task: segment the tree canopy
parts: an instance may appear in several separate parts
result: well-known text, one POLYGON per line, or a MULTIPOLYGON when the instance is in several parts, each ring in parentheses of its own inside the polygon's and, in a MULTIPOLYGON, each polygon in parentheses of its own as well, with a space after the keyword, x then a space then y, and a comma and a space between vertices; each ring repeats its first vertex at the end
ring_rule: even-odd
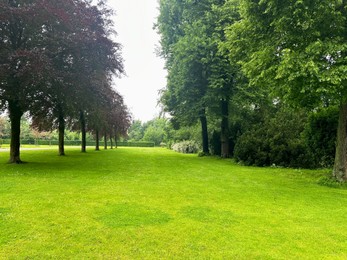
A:
MULTIPOLYGON (((215 0, 193 1, 161 0, 157 28, 161 35, 162 56, 166 59, 166 64, 168 71, 168 83, 162 94, 161 100, 166 110, 172 114, 174 121, 185 124, 193 122, 193 117, 197 118, 202 108, 210 123, 206 124, 214 130, 207 132, 218 137, 218 132, 215 127, 218 121, 222 122, 219 132, 222 145, 222 155, 227 154, 223 146, 223 141, 234 147, 238 140, 246 140, 246 136, 239 138, 245 131, 249 136, 255 119, 270 120, 269 114, 293 122, 292 109, 299 111, 304 110, 302 118, 298 124, 299 136, 305 136, 304 131, 311 127, 308 122, 316 117, 306 118, 305 113, 315 114, 322 113, 329 107, 340 107, 338 125, 335 160, 333 175, 336 180, 343 181, 347 179, 347 142, 346 41, 346 32, 347 4, 343 1, 315 1, 231 0, 221 1, 215 0), (239 120, 246 115, 249 123, 239 120)), ((273 126, 271 122, 264 121, 262 126, 251 134, 259 134, 263 131, 268 132, 265 138, 273 140, 279 136, 267 129, 281 126, 278 121, 273 126)), ((300 149, 302 162, 317 161, 313 158, 309 148, 300 149)), ((284 129, 276 130, 288 133, 287 137, 293 140, 296 138, 284 129)), ((331 130, 324 134, 331 136, 331 130)), ((291 149, 286 142, 285 149, 291 149)), ((305 141, 299 147, 306 147, 305 141)))
POLYGON ((119 76, 124 72, 119 44, 113 40, 114 29, 110 17, 112 12, 103 1, 98 1, 96 6, 89 1, 80 0, 46 1, 21 1, 11 0, 0 2, 0 64, 0 99, 2 108, 9 111, 12 132, 11 141, 10 162, 20 163, 19 149, 20 119, 25 112, 29 111, 37 125, 46 129, 59 128, 62 136, 60 150, 60 154, 63 155, 63 135, 67 121, 78 119, 81 111, 87 113, 96 110, 96 107, 107 103, 109 98, 115 104, 113 97, 117 96, 119 100, 118 104, 122 104, 123 110, 127 113, 120 95, 114 95, 111 82, 113 76, 119 76))

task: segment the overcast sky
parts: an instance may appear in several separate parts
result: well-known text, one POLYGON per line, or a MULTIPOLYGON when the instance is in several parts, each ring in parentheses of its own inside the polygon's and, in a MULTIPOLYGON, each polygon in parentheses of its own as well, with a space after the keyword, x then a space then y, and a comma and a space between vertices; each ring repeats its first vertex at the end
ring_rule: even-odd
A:
POLYGON ((115 22, 115 28, 118 34, 116 41, 123 45, 123 55, 125 68, 127 76, 115 80, 116 89, 123 95, 126 104, 130 109, 135 119, 139 119, 144 122, 154 118, 160 112, 157 106, 158 94, 158 90, 166 86, 166 73, 164 69, 164 61, 155 55, 155 48, 159 43, 159 37, 153 29, 153 25, 158 15, 158 4, 157 0, 109 0, 109 5, 116 11, 115 22))

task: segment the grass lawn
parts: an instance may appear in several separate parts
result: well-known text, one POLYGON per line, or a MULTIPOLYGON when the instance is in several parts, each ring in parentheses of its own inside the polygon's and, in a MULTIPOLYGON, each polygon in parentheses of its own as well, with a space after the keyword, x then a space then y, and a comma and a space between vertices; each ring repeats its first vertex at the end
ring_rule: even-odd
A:
POLYGON ((165 149, 153 148, 122 148, 97 152, 91 150, 84 155, 75 148, 67 148, 67 156, 59 157, 56 150, 22 151, 22 160, 30 162, 22 165, 7 165, 8 153, 0 152, 0 259, 287 259, 347 259, 347 190, 318 185, 318 178, 327 174, 326 170, 316 171, 270 168, 242 167, 228 160, 179 154, 165 149))

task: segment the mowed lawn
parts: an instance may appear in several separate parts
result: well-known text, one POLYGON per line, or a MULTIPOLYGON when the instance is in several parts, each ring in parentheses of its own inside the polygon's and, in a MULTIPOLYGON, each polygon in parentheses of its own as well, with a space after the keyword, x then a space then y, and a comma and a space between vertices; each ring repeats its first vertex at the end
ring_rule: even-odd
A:
POLYGON ((0 153, 0 259, 347 259, 347 190, 318 185, 318 179, 327 174, 326 170, 315 171, 271 168, 260 168, 239 166, 230 160, 179 154, 162 148, 120 148, 112 150, 93 151, 83 154, 77 149, 67 149, 67 157, 59 157, 56 150, 22 151, 22 160, 30 162, 22 165, 7 165, 8 153, 0 153))

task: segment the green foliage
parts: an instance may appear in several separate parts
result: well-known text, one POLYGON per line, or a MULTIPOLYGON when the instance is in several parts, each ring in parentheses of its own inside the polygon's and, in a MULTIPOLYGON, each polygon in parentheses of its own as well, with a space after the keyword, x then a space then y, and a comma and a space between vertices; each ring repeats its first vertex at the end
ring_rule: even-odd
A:
POLYGON ((241 14, 242 18, 239 23, 234 24, 229 27, 227 35, 227 48, 231 50, 231 60, 236 61, 240 64, 244 73, 248 78, 251 85, 266 88, 290 102, 309 107, 320 106, 322 102, 339 103, 341 95, 346 97, 346 91, 343 83, 346 79, 346 60, 343 54, 346 50, 346 28, 345 20, 346 14, 345 3, 337 0, 324 0, 317 3, 313 1, 294 1, 286 0, 277 2, 270 0, 260 1, 247 0, 242 1, 241 14))
MULTIPOLYGON (((51 148, 55 148, 59 143, 59 141, 58 140, 30 139, 25 139, 21 140, 21 145, 35 145, 35 147, 42 146, 42 147, 49 146, 54 146, 51 148)), ((117 142, 117 146, 122 147, 155 147, 155 144, 152 142, 148 142, 142 141, 136 142, 126 141, 124 142, 120 141, 122 142, 117 142)), ((67 146, 80 146, 81 144, 81 140, 65 140, 64 143, 67 146)), ((10 144, 10 139, 2 139, 0 140, 1 144, 8 145, 10 144)), ((88 146, 95 146, 95 140, 93 141, 91 140, 86 142, 87 147, 88 146)), ((100 146, 101 146, 105 145, 103 141, 99 141, 100 146)))
MULTIPOLYGON (((147 142, 141 141, 137 142, 129 141, 127 142, 117 142, 117 146, 132 147, 154 147, 155 145, 155 143, 153 142, 147 142)), ((102 145, 102 142, 101 143, 102 145)))
POLYGON ((228 109, 222 110, 221 103, 228 105, 229 98, 233 95, 236 90, 235 66, 231 65, 228 59, 228 54, 226 50, 221 51, 220 45, 225 39, 225 27, 239 19, 238 8, 238 1, 219 1, 213 0, 191 1, 177 1, 161 0, 160 5, 160 12, 157 27, 161 37, 162 56, 165 58, 168 71, 168 82, 161 94, 161 101, 166 111, 178 122, 186 126, 194 125, 199 119, 202 126, 202 142, 204 151, 208 153, 208 130, 206 126, 206 117, 212 116, 218 118, 223 118, 224 125, 220 127, 223 138, 228 135, 228 109))
POLYGON ((144 132, 144 127, 142 126, 142 122, 139 120, 134 120, 131 125, 128 132, 128 139, 130 140, 139 141, 143 138, 144 132))
POLYGON ((0 116, 0 137, 8 137, 10 134, 10 125, 8 117, 2 116, 0 116))
POLYGON ((149 126, 146 130, 143 139, 145 141, 151 141, 155 143, 155 145, 159 146, 161 142, 162 143, 163 142, 165 134, 164 129, 160 128, 156 128, 153 126, 149 126))
POLYGON ((144 124, 144 133, 143 140, 145 141, 149 141, 154 142, 156 146, 159 146, 161 143, 166 141, 167 133, 168 122, 167 119, 161 118, 156 118, 144 124))
POLYGON ((192 140, 196 142, 201 143, 201 129, 199 125, 197 124, 196 124, 192 126, 181 126, 177 129, 174 129, 173 126, 172 126, 170 134, 172 140, 176 142, 187 140, 192 140))
POLYGON ((177 152, 184 153, 197 153, 200 149, 199 145, 196 142, 192 141, 181 141, 183 142, 176 143, 172 145, 171 149, 177 152))
POLYGON ((315 161, 315 167, 331 167, 334 163, 336 135, 337 131, 338 111, 337 107, 331 107, 329 108, 323 108, 318 111, 313 113, 309 116, 308 123, 304 132, 304 137, 307 143, 308 150, 312 155, 312 157, 315 161))
POLYGON ((145 123, 143 123, 139 120, 135 120, 131 126, 129 130, 129 132, 127 140, 134 142, 142 141, 154 143, 157 147, 158 146, 162 143, 167 141, 168 140, 169 130, 170 126, 168 120, 163 118, 156 118, 154 119, 149 121, 145 123))
POLYGON ((241 135, 237 141, 235 149, 235 158, 240 161, 242 161, 247 165, 267 166, 271 165, 291 167, 314 167, 314 164, 307 149, 305 141, 302 137, 307 118, 305 111, 293 111, 285 108, 281 108, 274 114, 270 113, 264 118, 264 122, 256 124, 252 128, 241 135))

